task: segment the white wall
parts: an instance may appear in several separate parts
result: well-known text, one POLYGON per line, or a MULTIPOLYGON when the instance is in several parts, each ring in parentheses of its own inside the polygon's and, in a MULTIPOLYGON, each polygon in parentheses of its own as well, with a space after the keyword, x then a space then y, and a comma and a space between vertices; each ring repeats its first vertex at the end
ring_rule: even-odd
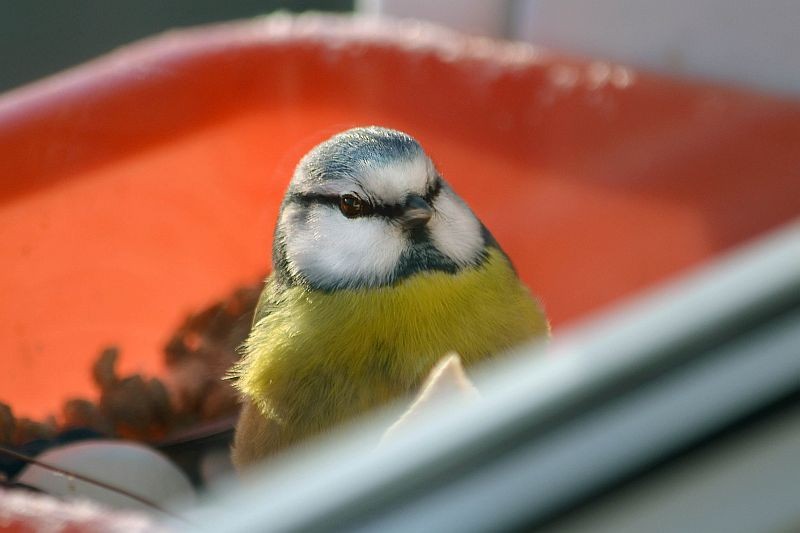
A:
POLYGON ((675 75, 719 80, 725 82, 800 95, 800 0, 500 0, 480 1, 362 0, 358 6, 363 10, 398 16, 423 18, 448 25, 462 31, 523 40, 586 56, 608 59, 675 75))

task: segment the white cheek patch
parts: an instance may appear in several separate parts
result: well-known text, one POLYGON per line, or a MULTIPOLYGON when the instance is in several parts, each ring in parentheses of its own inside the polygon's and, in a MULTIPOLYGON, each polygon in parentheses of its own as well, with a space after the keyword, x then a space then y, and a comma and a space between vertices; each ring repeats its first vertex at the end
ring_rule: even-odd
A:
POLYGON ((439 251, 461 266, 474 262, 483 248, 483 239, 480 223, 465 204, 449 189, 443 188, 434 202, 434 214, 428 225, 432 241, 439 251))
POLYGON ((317 205, 311 207, 308 215, 302 222, 286 212, 280 223, 291 223, 291 232, 286 239, 286 254, 293 274, 305 276, 315 286, 336 287, 344 285, 373 286, 385 283, 392 275, 406 244, 406 239, 400 230, 380 218, 370 217, 347 219, 338 210, 327 206, 317 205))
POLYGON ((433 169, 430 160, 421 153, 410 160, 398 160, 390 162, 377 168, 371 165, 363 167, 358 179, 364 191, 368 191, 372 197, 380 199, 382 203, 393 204, 398 204, 403 202, 408 194, 412 193, 424 195, 427 188, 428 176, 433 174, 433 169))

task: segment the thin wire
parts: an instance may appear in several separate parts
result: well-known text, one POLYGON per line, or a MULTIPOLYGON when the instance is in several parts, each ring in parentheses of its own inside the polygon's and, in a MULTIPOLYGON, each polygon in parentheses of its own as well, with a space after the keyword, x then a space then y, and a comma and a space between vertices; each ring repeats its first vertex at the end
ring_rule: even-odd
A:
POLYGON ((0 445, 0 453, 54 472, 69 477, 83 481, 116 493, 120 494, 171 517, 182 521, 186 523, 190 523, 187 519, 170 511, 156 503, 127 490, 60 467, 55 466, 18 452, 4 446, 0 445))

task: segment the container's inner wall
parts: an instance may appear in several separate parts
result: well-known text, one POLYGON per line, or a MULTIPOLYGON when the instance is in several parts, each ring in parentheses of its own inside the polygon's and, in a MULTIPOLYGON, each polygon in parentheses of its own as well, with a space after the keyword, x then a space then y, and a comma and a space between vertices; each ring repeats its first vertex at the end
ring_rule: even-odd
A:
POLYGON ((6 369, 0 376, 0 401, 12 403, 18 415, 40 416, 55 411, 64 398, 91 394, 90 365, 103 345, 116 344, 122 349, 122 371, 160 372, 163 342, 185 315, 268 272, 271 234, 280 199, 298 158, 321 139, 354 125, 378 124, 402 129, 417 137, 513 259, 522 278, 542 300, 556 328, 784 223, 800 213, 800 106, 795 103, 715 87, 681 84, 600 62, 586 63, 547 56, 526 46, 424 36, 425 46, 409 46, 409 29, 357 30, 355 23, 281 25, 262 22, 173 35, 123 52, 0 101, 0 349, 6 369))

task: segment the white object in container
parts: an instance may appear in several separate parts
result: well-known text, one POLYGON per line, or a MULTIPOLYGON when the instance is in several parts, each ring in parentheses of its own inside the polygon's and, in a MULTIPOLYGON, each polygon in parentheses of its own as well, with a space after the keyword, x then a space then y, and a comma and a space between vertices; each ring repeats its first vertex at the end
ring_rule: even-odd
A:
MULTIPOLYGON (((65 445, 48 450, 35 458, 40 461, 117 487, 164 507, 169 507, 172 502, 178 503, 194 500, 195 492, 187 476, 163 455, 148 447, 136 443, 105 440, 93 440, 65 445)), ((153 511, 152 507, 122 494, 84 481, 60 474, 36 465, 29 465, 17 476, 17 481, 52 495, 72 499, 89 499, 114 508, 153 511)))

